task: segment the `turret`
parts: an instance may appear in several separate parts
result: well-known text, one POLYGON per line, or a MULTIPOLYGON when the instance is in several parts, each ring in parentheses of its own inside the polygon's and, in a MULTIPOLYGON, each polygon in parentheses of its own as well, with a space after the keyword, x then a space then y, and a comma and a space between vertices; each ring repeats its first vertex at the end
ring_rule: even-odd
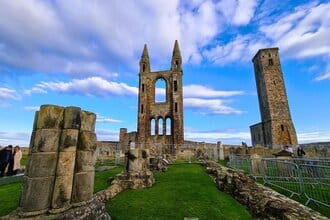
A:
POLYGON ((142 55, 140 61, 140 73, 145 73, 150 72, 150 64, 148 52, 147 46, 145 43, 142 55))
POLYGON ((171 70, 181 70, 182 60, 182 59, 179 47, 178 42, 176 39, 175 42, 173 52, 171 66, 171 70))

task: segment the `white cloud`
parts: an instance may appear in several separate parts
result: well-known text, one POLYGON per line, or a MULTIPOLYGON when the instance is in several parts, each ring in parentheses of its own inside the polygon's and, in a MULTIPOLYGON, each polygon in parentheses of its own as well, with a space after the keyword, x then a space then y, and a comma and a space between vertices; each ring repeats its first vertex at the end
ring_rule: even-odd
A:
POLYGON ((14 145, 12 146, 18 145, 22 147, 29 147, 30 134, 25 132, 8 132, 0 131, 0 144, 1 146, 14 145))
POLYGON ((197 98, 209 98, 224 97, 228 97, 238 95, 242 95, 245 93, 242 91, 225 91, 215 90, 211 88, 209 88, 205 86, 192 84, 193 85, 188 85, 183 87, 183 94, 185 98, 189 98, 193 97, 197 98))
POLYGON ((185 140, 202 141, 210 143, 214 143, 220 141, 224 144, 236 144, 240 145, 242 141, 246 142, 250 145, 250 139, 251 137, 249 132, 245 132, 231 131, 216 132, 212 131, 213 132, 185 132, 185 140))
POLYGON ((217 8, 219 9, 226 19, 228 23, 231 23, 237 25, 245 25, 249 23, 253 16, 258 2, 257 0, 222 0, 217 3, 217 8))
POLYGON ((316 79, 316 81, 329 80, 330 78, 330 71, 328 72, 327 72, 323 74, 319 75, 321 76, 316 77, 315 81, 316 79))
POLYGON ((137 95, 138 90, 136 87, 132 87, 124 83, 120 83, 116 82, 108 81, 100 77, 90 77, 85 79, 74 79, 69 82, 42 82, 36 85, 35 87, 27 91, 36 91, 40 90, 47 91, 54 91, 62 93, 71 94, 76 94, 90 96, 95 97, 93 96, 98 96, 105 97, 111 95, 137 95))
POLYGON ((30 96, 30 95, 35 94, 47 94, 47 91, 44 89, 38 87, 34 87, 34 88, 26 90, 24 90, 23 94, 30 96))
POLYGON ((330 40, 329 36, 330 26, 330 16, 328 12, 330 11, 330 3, 317 4, 313 3, 297 7, 293 13, 289 15, 285 14, 278 18, 275 23, 261 26, 260 29, 268 38, 272 40, 274 44, 279 46, 283 55, 290 57, 297 58, 321 56, 326 55, 330 53, 330 40))
POLYGON ((300 143, 304 143, 321 142, 326 142, 330 141, 330 131, 326 130, 322 130, 318 131, 314 131, 308 132, 297 133, 298 142, 300 143))
POLYGON ((179 39, 184 61, 201 62, 200 48, 208 44, 221 30, 219 14, 213 1, 194 1, 193 8, 183 7, 180 0, 165 0, 151 1, 147 0, 122 2, 118 1, 100 2, 89 1, 82 4, 81 1, 75 0, 69 2, 64 0, 56 1, 41 1, 33 0, 28 2, 22 1, 0 1, 0 35, 1 39, 0 56, 1 63, 11 67, 28 69, 38 72, 54 73, 63 72, 74 76, 74 78, 96 75, 106 78, 118 76, 115 70, 121 66, 128 66, 137 69, 137 60, 142 51, 143 44, 147 43, 152 53, 150 53, 154 63, 162 63, 169 57, 175 39, 179 39))
POLYGON ((16 90, 4 87, 0 87, 0 101, 7 100, 19 100, 21 99, 20 95, 18 95, 16 90))
POLYGON ((214 47, 204 51, 203 54, 207 59, 216 64, 223 65, 229 63, 250 61, 260 48, 264 48, 269 46, 269 43, 265 40, 261 39, 254 35, 246 35, 244 36, 238 36, 234 39, 226 44, 222 45, 219 44, 214 47))
POLYGON ((110 117, 108 117, 97 115, 97 117, 96 122, 101 123, 120 123, 123 121, 115 119, 114 119, 110 117))
POLYGON ((39 111, 39 108, 41 107, 37 106, 24 106, 23 109, 27 111, 39 111))
POLYGON ((184 102, 184 106, 185 108, 189 108, 198 109, 203 114, 239 114, 244 113, 241 111, 233 108, 226 105, 224 101, 219 99, 210 99, 192 98, 186 98, 182 101, 184 102))
POLYGON ((97 137, 97 141, 110 141, 108 140, 115 141, 119 141, 119 131, 113 131, 102 129, 97 129, 96 131, 97 137))

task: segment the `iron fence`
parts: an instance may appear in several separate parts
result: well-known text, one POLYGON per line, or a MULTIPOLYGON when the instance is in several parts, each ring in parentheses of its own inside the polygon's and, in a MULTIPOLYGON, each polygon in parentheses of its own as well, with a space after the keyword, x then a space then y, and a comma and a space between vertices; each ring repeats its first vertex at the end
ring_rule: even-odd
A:
POLYGON ((293 195, 300 196, 304 195, 307 199, 305 206, 312 202, 326 206, 326 207, 330 207, 330 158, 288 158, 284 159, 272 158, 253 158, 249 155, 232 155, 228 158, 230 159, 228 166, 233 168, 242 170, 247 173, 255 177, 262 177, 264 183, 280 189, 289 193, 291 198, 293 195))

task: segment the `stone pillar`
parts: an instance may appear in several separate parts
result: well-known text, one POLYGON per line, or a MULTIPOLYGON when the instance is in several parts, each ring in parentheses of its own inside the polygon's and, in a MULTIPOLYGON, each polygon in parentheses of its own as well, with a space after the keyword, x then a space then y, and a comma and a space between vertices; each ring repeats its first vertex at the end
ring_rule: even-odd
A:
POLYGON ((31 139, 27 166, 23 184, 23 188, 19 206, 17 210, 10 215, 9 219, 46 219, 50 220, 71 219, 86 219, 86 216, 91 219, 110 219, 110 217, 105 211, 105 204, 92 200, 94 184, 94 163, 95 159, 94 154, 96 147, 96 140, 95 127, 96 115, 90 112, 82 111, 77 107, 69 107, 65 108, 51 105, 43 105, 36 114, 31 139))
POLYGON ((58 156, 58 151, 63 115, 63 108, 57 106, 47 105, 42 105, 40 111, 35 115, 37 116, 34 125, 34 130, 32 133, 30 144, 30 151, 27 164, 26 172, 23 181, 23 187, 19 210, 25 213, 25 215, 33 215, 47 212, 47 211, 50 206, 53 190, 58 156))
POLYGON ((59 148, 59 154, 57 164, 55 185, 54 186, 52 202, 52 212, 55 213, 63 211, 71 207, 71 199, 73 179, 74 174, 75 170, 75 165, 76 151, 80 126, 80 115, 81 109, 77 107, 67 107, 64 111, 63 129, 61 133, 59 148))
POLYGON ((72 201, 74 206, 78 206, 87 202, 91 200, 93 195, 94 185, 94 166, 95 162, 94 153, 96 149, 96 140, 95 127, 96 115, 93 113, 85 111, 81 111, 81 125, 78 140, 76 155, 75 170, 73 190, 72 197, 72 201))

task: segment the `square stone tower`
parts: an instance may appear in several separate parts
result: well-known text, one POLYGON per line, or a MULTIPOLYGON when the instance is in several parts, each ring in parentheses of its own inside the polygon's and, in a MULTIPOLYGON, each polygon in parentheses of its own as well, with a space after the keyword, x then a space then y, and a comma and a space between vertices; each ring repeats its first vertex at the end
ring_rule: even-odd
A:
POLYGON ((175 150, 182 144, 184 143, 183 110, 182 67, 182 59, 178 43, 179 42, 175 41, 170 70, 151 72, 150 63, 147 46, 145 44, 140 62, 139 81, 138 110, 137 143, 141 145, 147 145, 151 147, 156 143, 166 147, 162 149, 163 153, 175 154, 175 150), (160 101, 157 98, 157 93, 163 92, 164 99, 160 101), (156 90, 156 86, 159 82, 163 84, 162 88, 156 90))
POLYGON ((291 117, 284 82, 278 51, 278 48, 268 48, 259 50, 252 60, 254 67, 256 82, 261 118, 261 123, 250 126, 252 145, 259 145, 278 148, 284 145, 297 145, 297 139, 295 129, 291 117))

